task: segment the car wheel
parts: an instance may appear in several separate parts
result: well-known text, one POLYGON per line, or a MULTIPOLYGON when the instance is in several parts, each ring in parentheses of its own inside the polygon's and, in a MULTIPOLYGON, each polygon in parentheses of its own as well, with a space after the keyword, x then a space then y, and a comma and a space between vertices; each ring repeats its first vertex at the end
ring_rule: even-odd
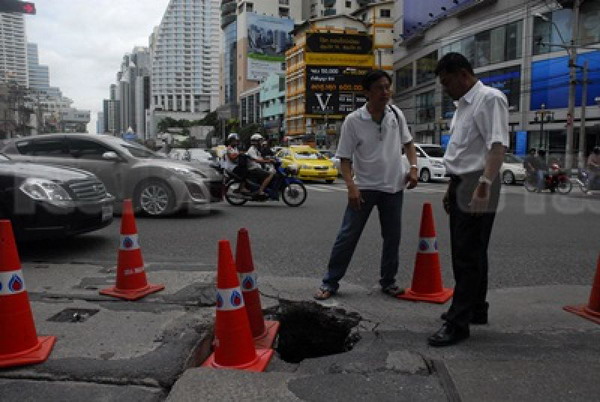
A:
POLYGON ((175 196, 173 191, 169 185, 160 180, 147 180, 138 185, 134 202, 136 209, 146 215, 153 216, 164 216, 173 213, 175 209, 175 196))
POLYGON ((508 170, 503 173, 502 178, 503 183, 507 185, 510 185, 515 183, 515 177, 513 173, 509 170, 508 170))
POLYGON ((429 182, 431 179, 431 175, 429 170, 425 168, 421 170, 420 176, 420 180, 425 183, 429 182))

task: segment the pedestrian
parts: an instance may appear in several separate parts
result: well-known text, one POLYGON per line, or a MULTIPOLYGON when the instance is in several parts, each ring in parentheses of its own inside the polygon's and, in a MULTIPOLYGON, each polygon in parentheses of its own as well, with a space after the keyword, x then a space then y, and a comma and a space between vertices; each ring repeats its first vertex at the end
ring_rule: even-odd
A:
POLYGON ((544 174, 539 168, 539 161, 536 155, 536 148, 531 148, 528 153, 528 154, 524 159, 523 164, 526 171, 527 176, 526 180, 535 185, 539 193, 543 188, 544 174))
POLYGON ((394 297, 405 291, 398 287, 395 280, 399 263, 399 248, 401 236, 401 221, 404 186, 412 190, 417 184, 416 150, 403 113, 396 107, 390 105, 392 79, 384 70, 374 70, 367 74, 362 83, 367 99, 367 103, 347 116, 342 126, 340 140, 336 155, 341 161, 341 173, 347 187, 348 202, 341 226, 331 252, 327 272, 318 291, 313 297, 318 300, 325 300, 336 294, 339 287, 339 282, 345 274, 364 227, 374 206, 378 209, 383 243, 380 267, 380 284, 383 292, 394 297), (410 165, 408 170, 404 165, 402 155, 403 145, 410 165))
POLYGON ((596 181, 599 176, 600 178, 600 146, 595 146, 592 153, 591 152, 589 156, 586 163, 589 173, 589 186, 588 191, 596 189, 596 181))
POLYGON ((508 103, 506 97, 501 91, 485 85, 475 77, 471 64, 464 56, 458 53, 448 53, 439 60, 435 71, 445 92, 455 101, 457 108, 451 123, 451 138, 444 156, 444 162, 451 179, 446 193, 443 198, 443 206, 450 218, 450 229, 452 262, 455 284, 454 296, 449 311, 441 316, 446 321, 437 332, 428 338, 428 343, 433 346, 445 346, 454 344, 470 336, 469 324, 487 324, 489 305, 486 300, 488 277, 488 265, 487 250, 497 208, 500 190, 499 170, 509 143, 508 128, 508 103))

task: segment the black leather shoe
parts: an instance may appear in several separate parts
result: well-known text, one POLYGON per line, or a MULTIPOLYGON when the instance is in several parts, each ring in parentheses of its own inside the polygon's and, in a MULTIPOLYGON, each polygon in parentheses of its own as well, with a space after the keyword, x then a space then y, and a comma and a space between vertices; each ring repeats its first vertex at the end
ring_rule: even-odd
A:
POLYGON ((445 323, 437 332, 428 338, 428 344, 432 346, 437 347, 449 346, 457 343, 465 339, 469 338, 470 334, 468 329, 460 329, 454 325, 449 323, 445 323))
MULTIPOLYGON (((477 325, 483 325, 488 324, 488 316, 487 312, 483 313, 474 313, 470 321, 470 324, 477 325)), ((441 314, 440 318, 445 321, 447 318, 447 312, 445 312, 441 314)))

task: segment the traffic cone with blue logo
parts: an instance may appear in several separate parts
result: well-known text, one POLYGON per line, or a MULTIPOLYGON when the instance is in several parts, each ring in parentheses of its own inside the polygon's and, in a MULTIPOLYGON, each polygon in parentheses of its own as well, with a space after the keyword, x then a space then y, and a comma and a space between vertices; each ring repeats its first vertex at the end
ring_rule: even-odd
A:
POLYGON ((573 313, 590 320, 600 325, 600 255, 597 261, 597 269, 595 275, 594 281, 590 295, 589 299, 589 303, 586 305, 581 305, 565 306, 563 310, 573 313))
POLYGON ((442 282, 440 263, 431 203, 424 203, 423 207, 420 231, 420 238, 415 263, 411 288, 407 289, 403 295, 396 296, 401 299, 439 303, 445 303, 453 296, 453 289, 444 288, 442 282))
POLYGON ((256 349, 254 344, 249 322, 229 242, 222 239, 219 243, 216 306, 216 318, 214 332, 214 351, 202 365, 204 367, 222 368, 261 372, 265 370, 274 352, 272 349, 256 349))
POLYGON ((250 244, 249 235, 247 229, 243 228, 238 231, 236 250, 236 266, 239 277, 245 305, 250 325, 256 348, 263 349, 271 348, 277 335, 280 324, 278 321, 272 321, 264 320, 258 286, 257 276, 255 272, 250 244))
POLYGON ((157 292, 164 289, 164 285, 149 284, 147 280, 133 211, 132 202, 129 198, 123 201, 123 207, 121 223, 120 247, 118 253, 116 286, 100 290, 100 294, 116 297, 128 300, 136 300, 142 298, 151 293, 157 292))
POLYGON ((10 220, 0 220, 0 368, 34 364, 44 362, 48 357, 56 340, 55 336, 37 336, 36 330, 23 276, 10 220))

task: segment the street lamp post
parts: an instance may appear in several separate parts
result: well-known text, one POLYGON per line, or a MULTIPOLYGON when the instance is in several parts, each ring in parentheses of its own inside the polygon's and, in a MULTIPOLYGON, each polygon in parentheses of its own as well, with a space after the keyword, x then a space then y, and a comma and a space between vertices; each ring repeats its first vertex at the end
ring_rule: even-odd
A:
POLYGON ((541 104, 541 109, 535 112, 534 122, 535 122, 540 124, 539 143, 538 149, 542 149, 545 141, 546 155, 546 162, 548 161, 549 155, 549 138, 546 139, 546 135, 544 133, 544 123, 548 123, 554 121, 554 112, 546 109, 545 104, 541 104))

